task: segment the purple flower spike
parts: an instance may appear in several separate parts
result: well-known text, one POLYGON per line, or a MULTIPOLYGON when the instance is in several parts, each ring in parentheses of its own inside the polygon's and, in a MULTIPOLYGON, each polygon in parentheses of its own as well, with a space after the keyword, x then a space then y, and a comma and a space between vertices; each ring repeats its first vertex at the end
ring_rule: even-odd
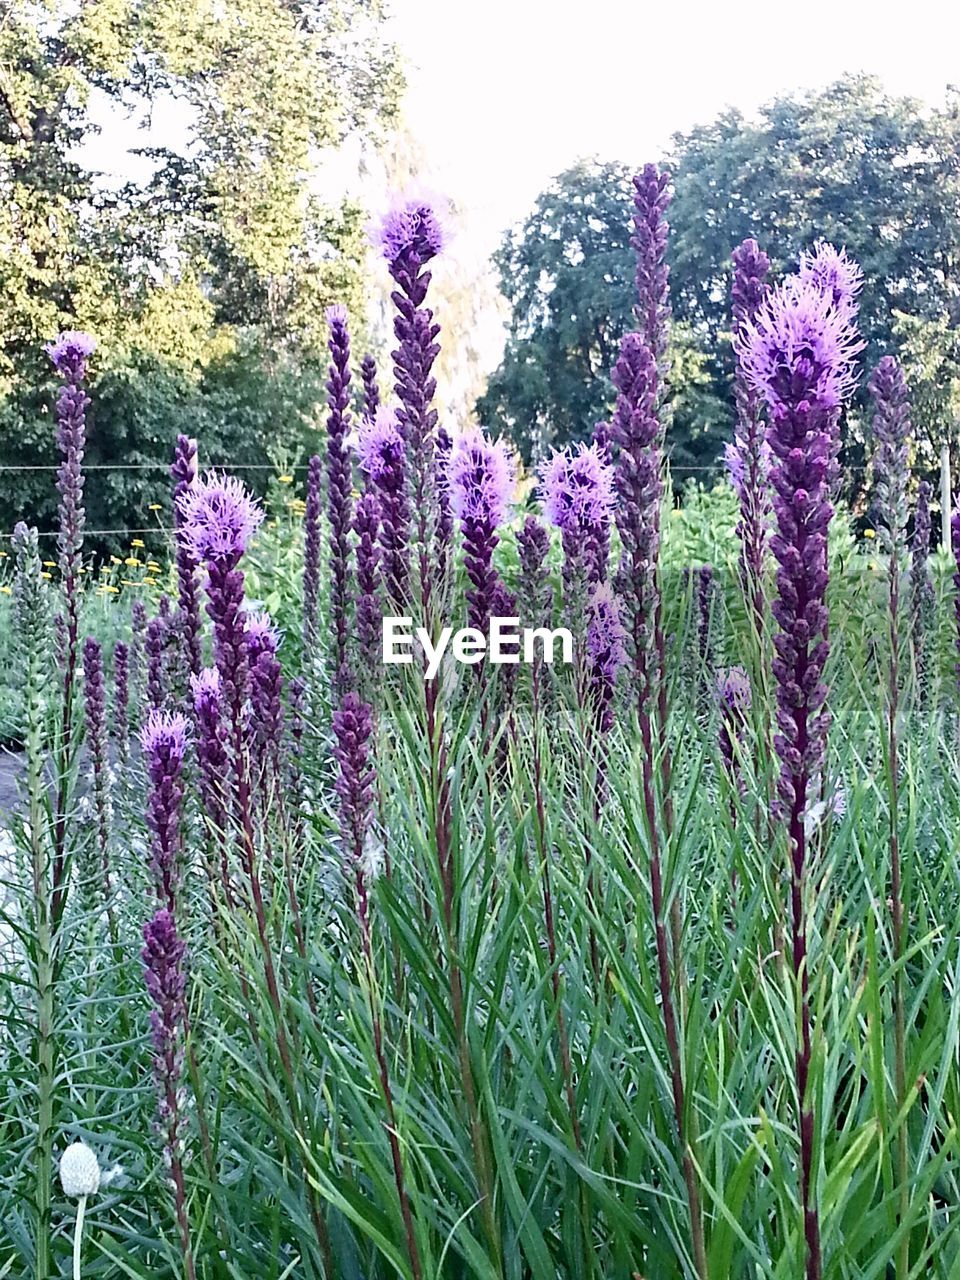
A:
POLYGON ((354 530, 357 537, 356 549, 358 592, 356 619, 359 668, 366 681, 370 680, 378 670, 381 626, 383 613, 380 597, 380 552, 378 542, 380 519, 379 504, 375 493, 366 493, 357 504, 354 520, 354 530))
POLYGON ((830 304, 850 321, 855 318, 858 308, 858 297, 863 285, 863 273, 859 265, 847 256, 845 249, 838 249, 826 242, 820 241, 815 244, 813 251, 802 250, 797 276, 799 283, 812 285, 822 293, 830 304))
POLYGON ((110 859, 110 836, 109 763, 106 709, 106 689, 101 645, 94 637, 87 637, 83 646, 84 700, 86 741, 90 753, 97 824, 97 844, 100 860, 101 883, 112 937, 116 941, 116 927, 112 909, 113 890, 110 859))
POLYGON ((186 489, 178 501, 177 509, 181 522, 181 536, 198 563, 225 562, 232 567, 237 564, 263 519, 263 512, 238 479, 211 471, 186 489))
POLYGON ((452 440, 446 429, 441 426, 437 429, 435 450, 437 501, 438 509, 436 531, 436 545, 438 568, 438 579, 441 589, 449 576, 453 538, 453 516, 450 499, 449 469, 452 452, 452 440))
POLYGON ((354 876, 358 899, 358 911, 365 934, 368 927, 367 877, 365 873, 365 854, 374 794, 375 776, 370 759, 370 742, 373 732, 373 710, 353 692, 348 692, 333 716, 333 730, 336 743, 334 755, 339 767, 336 789, 340 800, 340 828, 347 864, 354 876))
POLYGON ((781 762, 778 808, 787 828, 791 866, 792 961, 800 996, 800 1039, 797 1047, 795 1086, 800 1108, 801 1190, 808 1277, 821 1275, 819 1211, 813 1157, 814 1116, 807 1088, 812 1049, 807 948, 807 895, 808 891, 807 812, 812 787, 822 771, 829 720, 823 672, 828 654, 826 592, 828 582, 827 531, 833 512, 830 497, 836 412, 855 384, 854 356, 861 347, 850 319, 810 282, 797 282, 775 290, 760 309, 754 323, 745 323, 734 344, 748 378, 767 402, 771 417, 767 435, 774 461, 770 476, 777 529, 770 546, 777 563, 777 598, 771 610, 778 625, 772 668, 777 687, 777 733, 773 743, 781 762))
POLYGON ((598 584, 606 577, 610 526, 615 500, 613 467, 606 462, 598 446, 580 444, 574 452, 564 450, 553 454, 542 469, 540 490, 546 517, 562 534, 566 563, 565 574, 571 587, 574 566, 583 563, 589 584, 598 584))
POLYGON ((466 552, 466 569, 472 585, 467 594, 470 626, 485 630, 491 613, 498 579, 493 564, 493 554, 499 540, 496 531, 506 518, 514 486, 513 467, 503 441, 490 442, 477 430, 469 430, 458 441, 450 465, 450 488, 452 509, 459 519, 466 552))
POLYGON ((608 584, 603 583, 595 588, 588 602, 586 643, 591 700, 597 729, 602 734, 608 733, 614 724, 613 708, 617 678, 627 659, 625 644, 627 633, 622 623, 620 602, 608 584))
POLYGON ((379 239, 396 287, 390 295, 396 309, 392 328, 398 345, 392 353, 396 394, 401 406, 398 411, 399 427, 409 450, 411 499, 417 532, 420 605, 425 616, 429 611, 433 572, 432 548, 436 519, 436 466, 434 436, 438 415, 433 403, 437 385, 432 370, 440 349, 437 341, 440 329, 426 301, 432 276, 425 265, 441 251, 444 238, 437 210, 425 201, 411 200, 394 209, 385 217, 379 239))
POLYGON ((151 1016, 151 1023, 154 1054, 154 1077, 158 1094, 158 1111, 163 1144, 164 1162, 172 1182, 184 1269, 188 1280, 193 1280, 195 1272, 190 1240, 183 1168, 183 1097, 182 1084, 186 1022, 186 948, 178 933, 174 917, 167 909, 160 909, 144 927, 144 946, 141 955, 145 968, 145 982, 154 1007, 151 1016))
POLYGON ((641 333, 662 377, 666 355, 670 315, 669 300, 669 270, 666 264, 666 249, 669 227, 665 215, 670 201, 668 173, 659 171, 655 165, 647 164, 641 173, 634 177, 634 213, 631 243, 637 257, 636 277, 637 311, 641 333))
POLYGON ((322 488, 323 464, 319 455, 312 455, 309 462, 304 522, 303 616, 303 644, 305 652, 309 652, 316 638, 318 623, 318 607, 320 583, 322 488))
POLYGON ((352 478, 351 457, 345 441, 351 425, 349 408, 350 364, 350 348, 346 309, 339 304, 326 310, 330 331, 328 346, 331 358, 327 383, 328 418, 327 433, 328 514, 331 528, 331 567, 330 608, 334 638, 332 664, 335 688, 342 690, 350 680, 347 665, 347 650, 349 630, 350 578, 350 531, 352 520, 352 478))
POLYGON ((129 753, 129 712, 130 690, 130 649, 123 641, 117 641, 114 651, 113 734, 120 763, 126 765, 129 753))
POLYGON ((227 851, 229 841, 227 798, 229 791, 230 766, 221 711, 222 683, 219 671, 216 667, 202 669, 199 675, 191 677, 191 690, 196 730, 196 749, 199 766, 204 819, 213 844, 219 852, 221 886, 228 906, 234 901, 227 851))
MULTIPOLYGON (((753 613, 753 622, 759 636, 766 627, 767 606, 764 590, 764 571, 769 535, 770 511, 767 482, 770 460, 769 448, 766 443, 761 400, 738 358, 734 386, 736 417, 734 442, 725 446, 725 461, 741 509, 736 533, 740 540, 740 575, 753 613)), ((747 239, 733 252, 732 319, 735 339, 753 322, 768 293, 769 259, 753 239, 747 239)))
POLYGON ((177 438, 170 474, 174 484, 174 516, 177 529, 176 562, 178 582, 179 610, 177 620, 177 629, 190 674, 197 674, 202 666, 202 632, 197 560, 189 546, 180 535, 182 523, 179 504, 197 480, 197 441, 181 433, 177 438))
POLYGON ((158 709, 164 705, 167 695, 166 648, 168 636, 168 620, 163 614, 159 614, 149 620, 146 630, 145 645, 147 664, 147 695, 148 703, 151 708, 158 709))
POLYGON ((265 610, 247 612, 245 620, 245 640, 247 648, 248 660, 251 666, 256 662, 262 652, 267 651, 276 654, 280 644, 281 636, 279 629, 265 610))
POLYGON ((655 410, 658 380, 654 358, 640 334, 628 333, 622 338, 620 355, 612 375, 618 394, 612 425, 619 451, 615 482, 620 500, 616 519, 625 556, 619 577, 628 612, 637 678, 638 706, 642 713, 653 693, 655 674, 652 660, 658 603, 657 568, 659 549, 659 509, 662 497, 661 458, 659 443, 660 427, 655 410))
POLYGON ((359 430, 357 447, 361 467, 370 478, 379 500, 381 521, 380 541, 383 554, 383 571, 389 598, 397 606, 406 602, 409 588, 408 544, 409 540, 409 508, 406 490, 406 449, 396 412, 381 406, 373 420, 363 422, 359 430))
POLYGON ((380 406, 380 394, 376 361, 372 355, 366 353, 361 363, 361 377, 363 388, 363 419, 369 421, 374 419, 380 406))
POLYGON ((188 735, 188 722, 183 714, 151 710, 140 736, 150 782, 147 819, 151 834, 151 868, 161 903, 173 912, 180 879, 181 834, 180 827, 183 798, 182 771, 188 735))
POLYGON ((528 516, 517 536, 521 571, 520 580, 520 599, 523 610, 525 625, 540 626, 549 623, 552 619, 550 583, 547 577, 545 563, 549 552, 550 542, 546 528, 534 517, 528 516))

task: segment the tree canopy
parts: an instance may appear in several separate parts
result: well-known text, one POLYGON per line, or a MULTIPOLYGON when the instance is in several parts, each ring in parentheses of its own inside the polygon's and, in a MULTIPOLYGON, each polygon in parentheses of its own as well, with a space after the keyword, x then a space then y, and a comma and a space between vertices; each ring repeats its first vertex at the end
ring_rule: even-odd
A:
MULTIPOLYGON (((731 251, 751 235, 770 253, 775 274, 793 268, 802 249, 823 238, 845 246, 865 270, 862 322, 869 363, 886 350, 897 351, 908 332, 914 353, 921 336, 910 318, 921 324, 929 369, 935 342, 937 366, 958 377, 956 332, 960 321, 960 101, 951 94, 942 110, 928 110, 912 99, 893 97, 873 78, 851 76, 818 93, 778 98, 750 121, 735 110, 675 138, 665 163, 674 177, 669 252, 672 303, 682 355, 673 393, 677 403, 671 435, 677 457, 711 460, 730 431, 729 283, 731 251)), ((609 374, 620 335, 630 322, 633 265, 629 248, 629 166, 590 162, 567 171, 541 196, 528 219, 508 234, 497 256, 504 294, 513 309, 505 355, 477 409, 485 422, 513 433, 528 456, 544 445, 585 437, 611 401, 609 374)), ((917 405, 918 417, 942 411, 938 399, 926 393, 917 405)), ((918 421, 923 437, 933 439, 946 428, 942 421, 918 421)))
MULTIPOLYGON (((318 152, 354 134, 377 139, 395 116, 401 84, 396 53, 384 36, 380 0, 75 0, 9 0, 0 23, 0 334, 0 461, 50 463, 53 455, 41 345, 62 328, 88 328, 101 342, 94 369, 104 383, 91 443, 114 461, 163 456, 184 413, 209 431, 206 456, 222 454, 233 429, 247 424, 244 450, 301 438, 320 386, 318 359, 324 338, 323 306, 335 298, 347 302, 359 329, 364 322, 364 216, 359 208, 324 194, 315 177, 318 152), (95 133, 98 101, 114 112, 165 113, 175 102, 189 132, 184 146, 149 151, 154 175, 146 185, 103 183, 78 161, 78 148, 95 133), (134 413, 133 420, 111 422, 111 406, 134 413), (292 382, 300 381, 296 413, 288 413, 292 382)), ((0 524, 7 526, 22 511, 50 511, 47 478, 0 505, 0 524)))

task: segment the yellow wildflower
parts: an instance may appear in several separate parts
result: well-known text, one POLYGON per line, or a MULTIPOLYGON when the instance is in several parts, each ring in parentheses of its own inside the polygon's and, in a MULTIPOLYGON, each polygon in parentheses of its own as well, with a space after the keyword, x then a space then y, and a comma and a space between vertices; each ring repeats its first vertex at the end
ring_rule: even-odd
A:
POLYGON ((0 593, 7 595, 13 594, 10 586, 3 584, 5 585, 0 585, 0 593))
POLYGON ((129 566, 138 566, 142 563, 136 556, 130 556, 124 559, 123 563, 129 566))
POLYGON ((43 572, 40 577, 45 580, 51 580, 52 576, 49 572, 43 572))
POLYGON ((873 539, 876 537, 876 532, 873 528, 868 528, 864 530, 864 535, 866 538, 873 539))
POLYGON ((277 477, 279 483, 284 484, 291 484, 294 480, 294 476, 287 474, 282 474, 277 477))
POLYGON ((57 562, 54 560, 44 560, 42 563, 44 567, 53 568, 57 567, 57 562))
POLYGON ((131 540, 131 546, 135 548, 144 548, 145 544, 141 539, 135 538, 131 540))
POLYGON ((151 503, 148 508, 151 511, 157 511, 162 510, 162 504, 156 503, 151 503))
POLYGON ((111 563, 118 566, 123 563, 120 558, 114 555, 111 555, 110 558, 111 563))

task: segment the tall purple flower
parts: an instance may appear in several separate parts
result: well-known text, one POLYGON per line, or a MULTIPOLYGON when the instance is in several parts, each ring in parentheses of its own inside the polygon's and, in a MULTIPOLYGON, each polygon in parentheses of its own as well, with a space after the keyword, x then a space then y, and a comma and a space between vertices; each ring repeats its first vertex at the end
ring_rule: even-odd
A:
POLYGON ((552 619, 552 605, 550 585, 546 570, 546 561, 550 546, 549 534, 542 523, 533 516, 528 516, 517 536, 520 565, 520 601, 525 624, 536 626, 548 624, 552 619))
POLYGON ((346 443, 351 424, 349 406, 350 366, 350 349, 346 309, 340 304, 328 307, 326 314, 330 330, 329 347, 331 357, 327 385, 328 410, 327 444, 328 513, 331 529, 331 564, 330 609, 334 636, 332 667, 335 687, 342 692, 349 680, 347 653, 349 632, 350 580, 350 531, 352 520, 352 478, 351 455, 346 443))
POLYGON ((437 340, 440 329, 426 300, 432 276, 426 265, 443 249, 444 232, 437 209, 425 201, 408 200, 392 208, 384 217, 376 238, 396 286, 391 295, 395 307, 394 332, 398 345, 392 353, 396 393, 401 406, 398 412, 399 426, 409 450, 412 478, 412 499, 419 549, 420 597, 425 610, 431 595, 431 557, 435 496, 434 432, 438 415, 432 404, 437 385, 431 371, 440 350, 437 340))
POLYGON ((200 771, 200 784, 203 814, 209 838, 218 854, 220 878, 225 904, 229 907, 234 903, 228 857, 228 804, 230 764, 221 709, 221 682, 219 669, 212 667, 202 669, 199 675, 191 678, 195 731, 195 745, 200 771))
MULTIPOLYGON (((766 608, 763 579, 769 533, 770 511, 766 480, 769 467, 769 449, 766 443, 761 398, 748 378, 738 357, 734 385, 736 418, 733 443, 726 447, 725 458, 741 511, 736 531, 741 544, 740 556, 741 576, 753 614, 753 622, 759 636, 765 628, 766 608)), ((754 239, 746 239, 733 251, 732 328, 735 339, 745 325, 753 321, 768 292, 769 259, 754 239)))
POLYGON ((97 829, 97 845, 100 862, 101 885, 112 939, 116 942, 116 926, 113 910, 113 888, 110 855, 110 791, 108 740, 106 709, 106 690, 101 645, 94 637, 86 637, 83 648, 85 735, 91 762, 97 829))
POLYGON ((615 460, 615 441, 610 421, 602 420, 595 423, 592 433, 592 443, 596 448, 601 459, 605 464, 612 465, 615 460))
POLYGON ((541 492, 546 518, 561 531, 565 556, 565 577, 570 587, 580 565, 590 586, 602 582, 606 575, 609 550, 610 526, 615 499, 613 467, 606 463, 597 446, 580 444, 575 451, 564 450, 553 454, 543 467, 541 474, 541 492))
POLYGON ((451 506, 449 484, 449 468, 452 451, 452 438, 443 426, 437 428, 435 453, 437 500, 436 553, 438 572, 438 584, 442 590, 450 574, 453 541, 453 515, 451 506))
POLYGON ((372 492, 364 495, 357 503, 354 519, 354 530, 357 538, 356 549, 358 596, 356 612, 356 627, 359 670, 367 681, 377 671, 380 658, 380 634, 383 611, 380 596, 380 553, 378 541, 380 522, 380 508, 376 495, 372 492))
POLYGON ((65 331, 45 348, 61 380, 56 406, 57 444, 62 458, 57 475, 59 529, 58 538, 59 562, 66 614, 63 620, 64 644, 59 649, 62 673, 62 700, 58 749, 58 778, 54 825, 53 886, 52 908, 54 921, 58 923, 62 910, 66 863, 67 818, 66 809, 68 778, 73 736, 74 692, 77 670, 79 633, 79 584, 85 515, 83 503, 84 479, 82 469, 86 432, 86 410, 90 402, 84 390, 88 358, 96 348, 96 340, 81 331, 65 331))
POLYGON ((513 467, 503 441, 489 441, 479 431, 469 430, 460 437, 450 463, 450 485, 452 509, 459 520, 466 553, 466 567, 471 586, 467 593, 469 623, 475 628, 485 631, 491 614, 498 577, 493 565, 493 553, 499 541, 497 530, 507 516, 514 485, 513 467))
POLYGON ((801 1186, 808 1280, 819 1280, 821 1269, 819 1210, 813 1161, 814 1110, 807 1088, 812 1051, 807 946, 807 888, 809 875, 806 820, 812 782, 822 772, 829 720, 823 672, 827 656, 827 530, 834 511, 829 500, 833 416, 855 384, 854 358, 860 347, 850 319, 812 283, 795 282, 775 290, 737 337, 737 348, 745 373, 768 406, 776 530, 770 547, 778 564, 777 595, 772 611, 778 624, 773 671, 777 686, 777 722, 779 729, 774 745, 781 762, 778 806, 787 828, 791 859, 792 961, 800 992, 800 1036, 795 1060, 801 1153, 801 1186))
POLYGON ((190 676, 197 675, 202 667, 202 632, 197 562, 190 549, 178 535, 182 519, 179 513, 179 503, 182 496, 197 479, 197 441, 183 434, 178 434, 170 472, 174 487, 174 520, 178 533, 176 545, 176 563, 178 582, 179 607, 176 624, 190 676))
POLYGON ((158 709, 164 705, 167 696, 166 663, 166 653, 168 638, 168 623, 166 617, 161 613, 149 620, 146 630, 145 647, 147 666, 147 696, 149 708, 158 709))
POLYGON ((305 652, 309 652, 316 638, 318 625, 318 609, 320 586, 322 487, 323 464, 319 455, 312 455, 309 462, 304 520, 303 616, 303 644, 305 652))
POLYGON ((655 411, 658 379, 654 359, 640 334, 628 332, 622 340, 620 354, 612 375, 618 393, 612 425, 619 452, 615 480, 619 501, 616 518, 624 555, 619 577, 627 606, 636 675, 639 709, 648 708, 655 686, 654 644, 659 596, 657 573, 659 550, 659 509, 662 498, 660 427, 655 411))
POLYGON ((634 212, 631 244, 635 251, 637 261, 635 279, 637 298, 637 312, 640 333, 653 358, 660 378, 664 377, 670 316, 669 297, 669 269, 666 264, 666 250, 669 226, 666 220, 666 211, 670 202, 668 173, 659 171, 655 165, 647 164, 641 173, 634 176, 634 212))
POLYGON ((264 613, 248 615, 245 635, 251 682, 251 728, 262 764, 274 771, 274 778, 278 782, 283 735, 282 671, 277 654, 279 635, 269 616, 264 613))
POLYGON ((588 657, 589 691, 596 727, 601 734, 606 734, 612 729, 614 721, 614 703, 617 678, 627 659, 625 644, 627 634, 621 620, 620 602, 606 582, 595 587, 589 599, 587 617, 586 647, 588 657))
POLYGON ((388 597, 395 606, 407 603, 409 588, 408 544, 410 515, 406 489, 405 462, 405 444, 398 417, 393 410, 381 406, 373 420, 363 422, 359 427, 357 448, 360 465, 372 483, 380 504, 380 540, 383 556, 383 571, 388 597))
POLYGON ((372 421, 375 417, 380 405, 380 394, 377 375, 377 366, 374 357, 369 353, 363 356, 361 364, 361 377, 363 389, 363 418, 372 421))
POLYGON ((119 640, 115 645, 113 658, 114 672, 113 721, 113 735, 119 762, 123 767, 127 763, 129 752, 130 652, 128 645, 119 640))
POLYGON ((162 907, 144 927, 144 947, 141 954, 145 969, 145 982, 154 1007, 151 1016, 155 1080, 158 1093, 158 1111, 164 1147, 164 1162, 171 1177, 180 1244, 187 1280, 196 1280, 191 1246, 183 1165, 183 1097, 182 1086, 186 1016, 186 948, 178 933, 173 913, 162 907))
POLYGON ((243 867, 250 892, 267 989, 275 1023, 278 1048, 286 1078, 292 1078, 293 1062, 285 1027, 282 999, 273 958, 258 862, 250 777, 247 703, 250 687, 244 606, 244 573, 238 565, 262 518, 262 511, 237 480, 212 473, 192 486, 180 501, 183 535, 198 561, 207 566, 207 611, 214 624, 216 666, 219 672, 234 784, 234 806, 239 829, 243 867))
POLYGON ((147 805, 147 821, 151 834, 151 870, 161 903, 173 913, 182 872, 181 863, 182 852, 181 827, 183 796, 182 770, 188 734, 188 722, 182 714, 155 710, 150 711, 140 736, 150 783, 147 805))

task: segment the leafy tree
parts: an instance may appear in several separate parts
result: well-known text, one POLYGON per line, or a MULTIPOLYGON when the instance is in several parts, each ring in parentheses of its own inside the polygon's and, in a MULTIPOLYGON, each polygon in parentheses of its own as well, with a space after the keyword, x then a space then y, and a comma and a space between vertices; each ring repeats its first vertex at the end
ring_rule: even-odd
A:
MULTIPOLYGON (((941 111, 928 111, 910 99, 890 97, 875 79, 853 76, 815 94, 777 99, 750 122, 734 110, 675 139, 666 162, 674 177, 669 256, 675 329, 674 414, 670 435, 676 468, 710 465, 731 428, 729 320, 730 253, 741 240, 753 235, 771 255, 775 273, 795 267, 800 251, 822 237, 844 245, 863 267, 862 330, 869 343, 864 359, 871 364, 907 332, 898 312, 940 332, 938 379, 955 380, 960 369, 954 335, 960 325, 960 101, 953 94, 941 111)), ((512 310, 505 356, 477 407, 483 422, 512 433, 527 457, 549 444, 584 438, 610 405, 609 371, 632 306, 632 259, 628 239, 632 208, 628 165, 584 162, 557 178, 523 224, 509 233, 496 257, 503 292, 512 310)), ((928 397, 923 430, 931 439, 943 431, 942 408, 928 397)))
MULTIPOLYGON (((165 456, 186 409, 209 457, 242 428, 256 433, 241 442, 263 459, 273 409, 283 422, 292 368, 303 366, 302 389, 321 396, 325 305, 336 297, 349 303, 356 328, 364 326, 364 217, 355 205, 326 200, 315 178, 317 153, 353 134, 376 140, 396 111, 400 82, 395 51, 384 38, 380 0, 83 0, 8 0, 0 27, 0 463, 51 463, 55 458, 48 411, 51 384, 40 348, 60 327, 82 327, 94 332, 102 345, 94 369, 104 377, 100 391, 132 417, 109 433, 110 407, 102 406, 90 447, 108 463, 165 456), (154 150, 154 176, 143 190, 131 184, 110 191, 76 162, 77 149, 95 128, 89 107, 93 95, 106 95, 114 110, 161 111, 174 99, 186 104, 190 144, 181 151, 154 150), (206 410, 208 396, 222 408, 229 387, 258 412, 236 414, 226 426, 206 410)), ((0 527, 25 511, 49 519, 53 504, 47 475, 0 504, 0 527)), ((137 484, 118 481, 113 524, 137 484)), ((308 411, 299 393, 297 416, 308 411)))

